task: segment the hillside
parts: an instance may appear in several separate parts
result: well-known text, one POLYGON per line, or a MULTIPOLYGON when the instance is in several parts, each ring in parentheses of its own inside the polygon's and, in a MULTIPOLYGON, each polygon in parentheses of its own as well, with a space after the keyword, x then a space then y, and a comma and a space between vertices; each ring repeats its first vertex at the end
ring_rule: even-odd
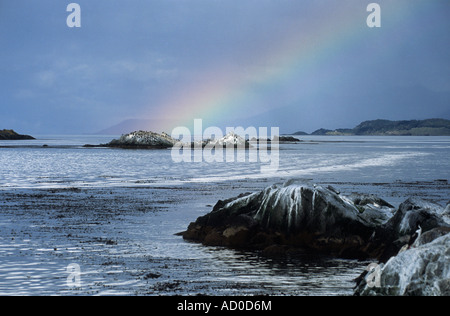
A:
POLYGON ((351 135, 374 136, 450 136, 450 120, 442 119, 429 119, 425 120, 394 121, 384 120, 378 120, 366 121, 351 129, 335 129, 337 130, 320 129, 312 133, 311 135, 351 135))
POLYGON ((21 135, 17 133, 13 130, 9 130, 5 129, 4 130, 0 130, 0 140, 31 140, 35 139, 34 137, 27 135, 21 135))

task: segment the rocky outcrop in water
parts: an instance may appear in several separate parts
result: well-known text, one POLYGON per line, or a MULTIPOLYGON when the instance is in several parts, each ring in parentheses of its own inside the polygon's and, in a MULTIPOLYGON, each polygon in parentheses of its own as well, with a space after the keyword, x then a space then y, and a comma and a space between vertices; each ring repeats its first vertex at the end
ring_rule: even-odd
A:
POLYGON ((130 149, 165 149, 174 147, 176 145, 181 147, 202 148, 207 146, 210 148, 251 148, 250 142, 232 131, 223 137, 218 139, 209 139, 188 143, 182 143, 178 140, 173 138, 164 132, 160 134, 152 132, 142 131, 137 131, 122 136, 118 139, 112 140, 109 144, 93 145, 87 144, 83 147, 110 147, 130 149))
POLYGON ((316 251, 347 258, 374 258, 384 262, 399 252, 401 248, 410 243, 419 224, 425 232, 437 227, 450 227, 444 218, 444 209, 438 205, 420 200, 409 199, 396 210, 391 204, 375 196, 354 194, 347 197, 341 195, 337 189, 289 182, 282 186, 272 186, 258 193, 248 194, 217 203, 212 212, 191 223, 186 231, 180 234, 186 239, 212 246, 223 246, 244 249, 260 250, 266 254, 282 254, 299 251, 316 251))
POLYGON ((122 136, 118 139, 114 140, 107 144, 100 146, 107 147, 127 148, 136 149, 159 149, 170 148, 174 146, 178 141, 169 135, 165 133, 160 134, 152 132, 142 131, 137 131, 122 136))
POLYGON ((387 220, 386 215, 392 211, 388 203, 378 204, 368 199, 364 204, 356 204, 350 199, 340 195, 334 189, 287 183, 282 187, 272 186, 258 193, 245 194, 233 199, 218 202, 211 213, 199 218, 189 226, 188 230, 182 234, 185 239, 196 241, 208 245, 261 250, 265 253, 293 251, 304 249, 327 252, 342 256, 359 257, 363 255, 364 248, 379 223, 387 220), (373 209, 378 209, 380 213, 374 214, 373 209))
POLYGON ((5 129, 4 130, 0 130, 0 140, 34 140, 35 138, 31 136, 27 135, 21 135, 17 133, 13 130, 9 130, 5 129))

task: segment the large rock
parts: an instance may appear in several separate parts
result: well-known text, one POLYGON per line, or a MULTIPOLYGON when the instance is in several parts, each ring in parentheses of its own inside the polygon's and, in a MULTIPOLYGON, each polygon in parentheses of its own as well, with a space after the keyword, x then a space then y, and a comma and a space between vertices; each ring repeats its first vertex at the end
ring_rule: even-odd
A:
POLYGON ((199 218, 195 222, 190 224, 187 231, 182 233, 184 238, 209 245, 262 250, 275 249, 278 245, 277 252, 288 251, 294 248, 299 248, 330 253, 345 257, 354 257, 358 258, 371 256, 364 250, 376 227, 388 220, 394 209, 386 202, 370 196, 364 196, 364 203, 355 203, 349 198, 340 195, 335 189, 289 182, 280 187, 274 185, 258 193, 245 194, 233 199, 218 202, 211 213, 199 218))
POLYGON ((376 255, 382 262, 386 262, 390 258, 396 255, 405 244, 411 244, 415 241, 411 239, 419 228, 424 233, 438 227, 449 227, 448 218, 445 214, 445 210, 440 205, 420 199, 414 198, 409 198, 399 206, 398 210, 392 218, 383 225, 377 227, 370 241, 368 248, 373 253, 377 253, 376 255))
POLYGON ((450 202, 446 207, 443 214, 447 222, 450 223, 450 202))
POLYGON ((418 241, 418 246, 405 251, 393 257, 385 264, 381 264, 376 272, 366 274, 362 279, 355 292, 356 295, 397 295, 432 296, 450 296, 450 235, 447 228, 442 229, 434 229, 421 236, 418 241))
POLYGON ((315 186, 290 181, 282 186, 271 186, 260 192, 243 194, 235 198, 218 202, 211 213, 201 217, 189 225, 187 231, 180 233, 185 239, 203 243, 209 246, 222 246, 246 249, 261 250, 265 253, 280 254, 300 249, 308 251, 317 251, 341 257, 352 258, 372 258, 385 263, 403 248, 411 246, 415 240, 415 234, 419 227, 423 233, 438 227, 448 228, 446 212, 442 207, 436 204, 417 199, 409 199, 400 205, 398 210, 385 201, 373 195, 361 194, 353 194, 347 197, 340 194, 338 190, 332 187, 315 186))

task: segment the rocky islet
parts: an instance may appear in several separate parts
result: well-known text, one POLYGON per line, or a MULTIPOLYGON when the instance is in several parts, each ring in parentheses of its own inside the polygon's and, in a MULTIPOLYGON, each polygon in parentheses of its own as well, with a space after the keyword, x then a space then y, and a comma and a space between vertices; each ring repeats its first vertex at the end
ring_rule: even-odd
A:
POLYGON ((19 134, 13 130, 5 129, 1 130, 0 131, 0 140, 34 140, 35 138, 31 136, 27 135, 23 135, 19 134))

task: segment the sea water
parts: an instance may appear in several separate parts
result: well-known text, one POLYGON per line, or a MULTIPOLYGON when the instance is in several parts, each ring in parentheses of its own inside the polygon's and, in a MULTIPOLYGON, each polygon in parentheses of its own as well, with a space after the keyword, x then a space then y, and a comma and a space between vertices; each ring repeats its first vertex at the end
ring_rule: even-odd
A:
POLYGON ((378 194, 396 206, 411 195, 434 200, 445 206, 449 199, 450 157, 450 137, 341 137, 301 136, 302 142, 294 144, 279 144, 279 169, 269 173, 261 173, 261 163, 237 162, 209 163, 205 162, 177 163, 171 161, 171 150, 128 150, 108 148, 84 148, 84 144, 108 143, 115 136, 38 136, 36 141, 0 141, 0 294, 65 295, 88 294, 163 295, 167 294, 252 295, 256 294, 295 295, 351 295, 354 279, 370 263, 323 257, 306 256, 273 259, 262 257, 258 252, 244 252, 189 243, 174 234, 183 230, 199 216, 206 214, 218 200, 232 197, 244 192, 255 192, 267 186, 293 179, 335 186, 344 193, 358 192, 378 194), (75 264, 80 266, 81 282, 79 287, 69 287, 67 266, 75 264))
POLYGON ((260 173, 260 163, 240 162, 209 163, 205 162, 176 163, 172 161, 170 150, 125 150, 106 148, 82 148, 85 143, 105 143, 110 141, 114 136, 44 136, 32 141, 0 141, 0 147, 7 146, 11 148, 0 148, 0 188, 21 188, 67 186, 98 187, 158 184, 173 185, 196 182, 220 182, 234 180, 244 180, 274 178, 311 178, 315 180, 377 182, 410 181, 432 181, 438 179, 448 179, 450 171, 449 165, 450 137, 337 137, 307 136, 302 143, 292 144, 281 144, 279 150, 279 168, 272 173, 260 173))

